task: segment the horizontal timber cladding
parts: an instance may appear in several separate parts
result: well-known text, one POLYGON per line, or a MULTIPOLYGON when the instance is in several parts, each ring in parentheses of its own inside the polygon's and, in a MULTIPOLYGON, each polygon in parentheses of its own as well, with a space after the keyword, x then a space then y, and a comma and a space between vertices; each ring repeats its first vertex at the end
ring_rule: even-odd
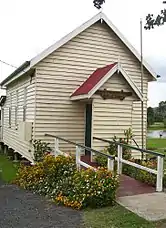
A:
MULTIPOLYGON (((85 117, 84 113, 85 109, 85 104, 82 102, 74 102, 70 101, 70 96, 93 72, 97 68, 116 62, 120 59, 120 62, 123 68, 139 88, 141 88, 141 78, 140 63, 136 58, 105 23, 98 22, 91 26, 48 56, 36 65, 37 88, 36 95, 36 112, 35 137, 48 141, 53 147, 53 139, 44 136, 45 133, 54 134, 80 143, 84 143, 85 127, 85 117)), ((131 127, 133 122, 134 131, 137 132, 138 128, 132 118, 136 118, 137 121, 141 120, 139 114, 140 108, 132 110, 132 102, 134 101, 127 98, 123 101, 123 105, 118 102, 115 105, 111 100, 101 101, 100 95, 98 98, 94 98, 94 107, 95 111, 94 116, 94 128, 92 132, 96 133, 98 137, 102 132, 102 136, 106 138, 115 134, 113 133, 122 135, 129 125, 131 127), (103 132, 100 129, 102 122, 105 127, 103 132), (108 102, 110 111, 108 111, 108 102), (112 130, 111 125, 115 127, 112 130), (117 122, 117 126, 115 126, 115 122, 117 122)), ((124 89, 124 91, 131 90, 122 77, 118 82, 115 74, 112 78, 112 82, 110 81, 106 82, 106 87, 116 90, 124 89)), ((145 69, 144 76, 144 96, 147 97, 147 83, 150 78, 149 74, 145 69)), ((67 144, 61 144, 61 148, 67 151, 73 151, 75 149, 67 144)), ((100 147, 99 143, 97 145, 100 147)))
MULTIPOLYGON (((140 148, 142 147, 142 119, 141 106, 141 102, 133 102, 132 117, 132 122, 133 136, 140 148)), ((143 116, 144 127, 143 132, 144 130, 144 148, 146 148, 146 141, 147 125, 147 101, 145 101, 144 104, 143 116)), ((133 145, 135 145, 134 143, 133 141, 133 145)))
MULTIPOLYGON (((22 141, 19 137, 18 127, 16 125, 16 117, 17 119, 17 123, 18 123, 23 120, 23 116, 24 94, 24 90, 25 86, 27 88, 26 103, 26 121, 30 121, 30 122, 34 123, 35 107, 35 81, 34 76, 31 80, 29 76, 27 76, 14 82, 7 87, 6 101, 4 107, 4 115, 3 136, 3 140, 4 144, 11 148, 16 152, 17 152, 26 158, 32 161, 32 153, 28 150, 32 150, 32 145, 31 143, 26 141, 22 141), (9 126, 9 106, 11 109, 11 126, 9 126), (16 115, 15 108, 17 105, 17 118, 16 115)), ((32 132, 32 136, 33 138, 33 134, 32 132)))
MULTIPOLYGON (((96 137, 112 140, 113 137, 116 136, 119 138, 124 136, 124 130, 126 130, 132 126, 132 99, 126 100, 128 99, 122 100, 124 101, 110 99, 104 100, 101 97, 97 96, 94 98, 93 105, 93 136, 96 137), (102 112, 102 117, 101 115, 102 112)), ((96 149, 102 150, 105 146, 108 146, 108 144, 101 141, 93 140, 93 147, 96 149)))

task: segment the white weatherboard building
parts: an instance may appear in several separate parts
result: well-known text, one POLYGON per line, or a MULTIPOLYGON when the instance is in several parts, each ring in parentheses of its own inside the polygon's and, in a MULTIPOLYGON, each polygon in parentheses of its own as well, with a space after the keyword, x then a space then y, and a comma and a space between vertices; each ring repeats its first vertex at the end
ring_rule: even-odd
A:
MULTIPOLYGON (((156 76, 148 64, 144 62, 144 94, 141 93, 141 77, 140 56, 137 52, 103 13, 99 13, 88 21, 31 60, 27 61, 10 75, 1 83, 1 87, 6 89, 6 96, 1 104, 2 108, 2 114, 1 141, 6 145, 26 158, 31 161, 33 160, 33 148, 32 143, 34 139, 39 139, 52 143, 54 138, 46 137, 45 133, 52 134, 77 142, 96 149, 100 150, 106 145, 102 142, 93 140, 93 137, 99 137, 105 139, 110 139, 115 135, 122 138, 125 129, 131 127, 136 141, 141 147, 141 102, 143 99, 144 105, 144 142, 146 142, 146 119, 148 82, 156 80, 156 76)), ((60 143, 61 150, 72 152, 74 148, 68 144, 60 143)))

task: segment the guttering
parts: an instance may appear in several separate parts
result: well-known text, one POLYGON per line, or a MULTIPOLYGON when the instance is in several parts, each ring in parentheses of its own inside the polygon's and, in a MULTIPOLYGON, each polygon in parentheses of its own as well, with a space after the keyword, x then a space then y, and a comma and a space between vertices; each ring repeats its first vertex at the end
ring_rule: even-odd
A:
POLYGON ((23 69, 26 69, 29 65, 30 67, 30 61, 27 61, 25 62, 19 67, 11 74, 5 79, 2 81, 0 85, 1 85, 2 88, 8 81, 12 79, 18 74, 23 71, 25 70, 23 69))

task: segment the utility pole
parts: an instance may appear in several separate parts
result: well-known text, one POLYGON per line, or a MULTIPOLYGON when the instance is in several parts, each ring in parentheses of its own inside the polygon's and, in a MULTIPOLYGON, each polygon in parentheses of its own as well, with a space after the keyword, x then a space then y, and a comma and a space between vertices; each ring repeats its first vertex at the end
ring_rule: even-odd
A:
MULTIPOLYGON (((141 90, 142 94, 144 93, 143 82, 143 78, 144 74, 143 69, 144 71, 143 66, 143 31, 142 18, 140 21, 140 43, 141 59, 141 90)), ((143 100, 141 102, 141 131, 142 145, 142 149, 144 149, 144 94, 143 96, 143 100)), ((143 158, 143 152, 142 154, 142 160, 143 158)))

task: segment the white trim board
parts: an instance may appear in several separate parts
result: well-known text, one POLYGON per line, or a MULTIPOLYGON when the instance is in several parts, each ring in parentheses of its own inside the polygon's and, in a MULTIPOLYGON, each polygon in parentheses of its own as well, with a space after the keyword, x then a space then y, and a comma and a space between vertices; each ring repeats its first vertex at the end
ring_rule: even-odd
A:
MULTIPOLYGON (((33 67, 38 63, 45 58, 50 54, 55 51, 60 47, 82 32, 86 29, 91 26, 95 23, 100 20, 104 21, 115 33, 120 39, 129 49, 135 56, 139 61, 141 60, 141 56, 140 55, 137 51, 128 41, 121 33, 112 23, 107 17, 104 13, 100 12, 79 27, 74 30, 70 33, 48 48, 35 57, 31 59, 30 64, 30 65, 27 70, 33 67)), ((148 64, 148 63, 143 60, 143 65, 152 76, 154 81, 155 79, 156 81, 157 75, 151 68, 148 64)), ((20 72, 19 76, 25 73, 24 72, 21 74, 20 72)), ((7 85, 12 79, 6 84, 7 85)), ((17 76, 16 74, 15 79, 17 76)))
POLYGON ((141 101, 143 101, 143 95, 141 91, 140 91, 136 85, 125 71, 120 64, 116 64, 100 81, 87 93, 89 94, 77 95, 72 97, 69 99, 73 100, 90 99, 101 86, 113 76, 115 72, 119 71, 123 76, 133 90, 141 101))

